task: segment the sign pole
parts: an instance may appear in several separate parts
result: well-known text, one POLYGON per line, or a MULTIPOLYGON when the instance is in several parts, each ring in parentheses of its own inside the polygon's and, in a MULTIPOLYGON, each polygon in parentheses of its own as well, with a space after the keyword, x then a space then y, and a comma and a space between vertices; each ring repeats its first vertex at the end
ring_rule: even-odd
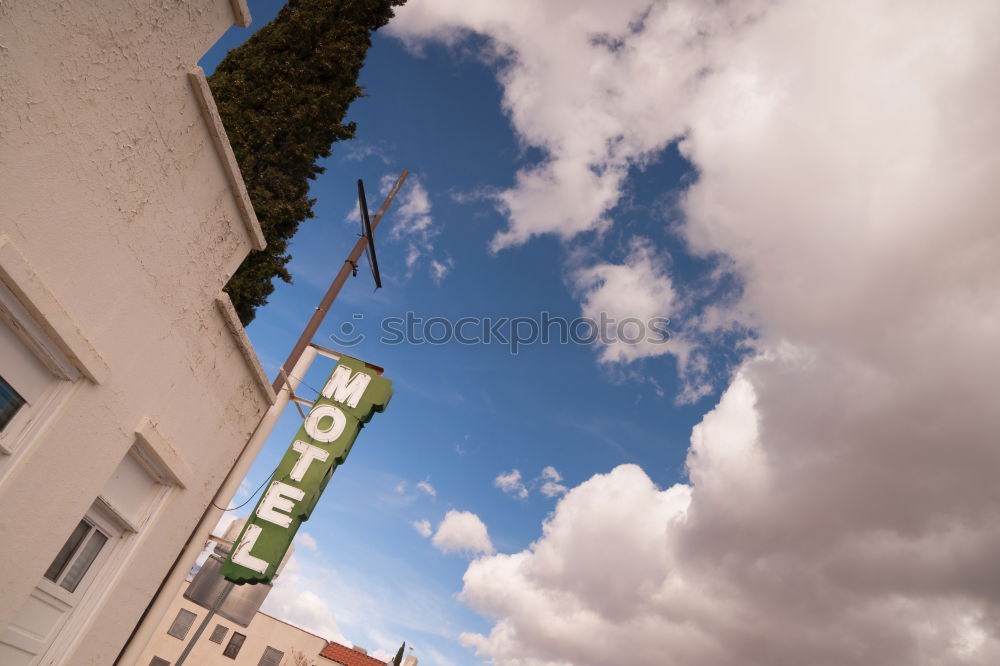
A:
POLYGON ((181 654, 174 663, 174 666, 181 666, 185 661, 200 637, 204 632, 211 620, 222 605, 234 587, 234 583, 227 581, 217 598, 189 642, 185 647, 181 654))
MULTIPOLYGON (((369 242, 367 237, 361 237, 357 242, 324 296, 316 310, 300 336, 282 367, 286 372, 290 372, 296 361, 315 334, 347 279, 355 270, 359 260, 369 242)), ((373 233, 409 174, 409 170, 404 170, 399 177, 387 196, 375 217, 371 222, 371 229, 373 233)), ((271 386, 278 391, 284 380, 280 371, 271 386)))

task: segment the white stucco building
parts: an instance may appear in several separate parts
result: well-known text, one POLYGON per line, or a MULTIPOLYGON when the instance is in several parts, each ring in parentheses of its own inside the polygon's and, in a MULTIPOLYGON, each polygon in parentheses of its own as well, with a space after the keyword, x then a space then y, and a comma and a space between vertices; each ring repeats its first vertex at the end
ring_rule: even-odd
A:
POLYGON ((251 248, 263 247, 262 235, 197 61, 230 25, 250 22, 244 0, 202 0, 70 2, 15 0, 0 5, 0 459, 0 665, 38 664, 111 665, 115 660, 274 395, 222 288, 251 248))

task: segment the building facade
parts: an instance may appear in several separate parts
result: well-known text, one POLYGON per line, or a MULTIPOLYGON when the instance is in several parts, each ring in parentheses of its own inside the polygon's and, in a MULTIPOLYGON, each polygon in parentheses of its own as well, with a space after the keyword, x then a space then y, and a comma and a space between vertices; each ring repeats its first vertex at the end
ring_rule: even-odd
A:
MULTIPOLYGON (((207 628, 194 644, 184 663, 193 666, 345 666, 386 666, 387 662, 378 659, 361 650, 330 641, 258 611, 246 627, 218 615, 212 617, 207 628)), ((184 597, 186 583, 156 630, 153 640, 147 646, 136 662, 144 666, 173 666, 192 638, 208 612, 204 607, 184 597)), ((417 657, 408 656, 403 666, 417 666, 417 657)))
POLYGON ((0 4, 0 556, 0 665, 21 666, 32 664, 113 665, 274 394, 222 288, 251 249, 263 247, 263 238, 198 61, 230 25, 250 22, 244 0, 173 0, 157 3, 122 0, 76 3, 17 0, 0 4))
MULTIPOLYGON (((220 615, 213 616, 208 627, 195 643, 184 663, 194 666, 231 666, 235 665, 258 666, 300 666, 314 665, 333 666, 332 662, 318 657, 329 641, 258 611, 246 628, 220 615)), ((208 612, 205 608, 184 598, 187 582, 175 599, 137 663, 143 666, 172 666, 190 641, 208 612)))

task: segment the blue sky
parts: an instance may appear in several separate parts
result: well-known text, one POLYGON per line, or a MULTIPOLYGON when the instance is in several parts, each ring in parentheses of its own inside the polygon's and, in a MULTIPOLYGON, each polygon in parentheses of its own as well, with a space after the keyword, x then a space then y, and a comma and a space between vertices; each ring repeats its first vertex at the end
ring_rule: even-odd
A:
MULTIPOLYGON (((339 468, 314 515, 302 529, 316 539, 318 553, 297 547, 303 578, 321 577, 318 566, 331 569, 353 597, 338 599, 338 586, 321 592, 347 639, 370 648, 390 649, 393 641, 416 645, 421 661, 434 661, 420 650, 430 645, 457 664, 475 663, 475 658, 454 640, 459 632, 486 629, 485 622, 456 599, 469 557, 439 552, 410 525, 422 519, 436 526, 450 509, 475 512, 484 522, 498 552, 519 552, 540 536, 540 525, 557 500, 540 495, 542 469, 552 465, 570 486, 622 463, 638 463, 661 486, 682 479, 688 436, 705 409, 700 405, 675 405, 676 375, 672 358, 653 358, 632 369, 600 364, 594 344, 529 344, 515 356, 506 344, 381 344, 381 319, 412 312, 422 317, 539 317, 543 310, 572 321, 582 312, 564 273, 573 249, 553 237, 494 254, 488 244, 504 220, 490 200, 457 203, 456 196, 510 187, 517 167, 539 160, 537 153, 522 146, 502 110, 494 71, 471 54, 431 45, 417 58, 397 39, 377 32, 360 80, 368 95, 353 104, 347 117, 358 124, 357 139, 335 145, 324 174, 312 185, 316 218, 303 224, 291 245, 293 285, 281 284, 247 330, 267 371, 273 377, 356 238, 357 223, 346 218, 356 207, 356 178, 364 178, 372 211, 383 201, 377 184, 405 168, 429 196, 434 248, 406 270, 407 241, 390 236, 405 190, 379 231, 378 252, 385 288, 376 293, 369 273, 350 280, 315 339, 320 344, 339 347, 330 337, 347 320, 368 338, 349 353, 383 366, 396 391, 391 407, 363 432, 346 465, 339 468), (493 486, 496 476, 519 469, 530 495, 522 500, 493 486), (416 597, 434 607, 433 619, 396 607, 416 597), (432 278, 430 260, 448 261, 452 267, 440 282, 432 278), (362 594, 368 613, 357 616, 351 607, 362 594), (433 497, 415 487, 426 480, 437 493, 433 497)), ((680 244, 665 227, 657 196, 690 176, 690 167, 672 148, 630 179, 629 200, 610 213, 621 228, 587 241, 587 251, 621 259, 630 234, 656 236, 657 252, 681 265, 676 273, 696 279, 707 263, 676 254, 680 244)), ((271 473, 302 420, 291 406, 248 476, 243 488, 257 488, 271 473)), ((208 72, 225 51, 253 32, 234 28, 201 62, 208 72)), ((318 387, 332 366, 321 357, 306 383, 318 387)), ((255 27, 270 19, 271 3, 250 4, 255 27)))
MULTIPOLYGON (((933 400, 921 367, 949 332, 927 323, 947 320, 960 330, 977 331, 967 344, 984 352, 994 326, 979 307, 997 273, 975 248, 996 247, 980 214, 995 204, 984 149, 997 135, 995 116, 942 125, 939 118, 996 105, 989 47, 977 30, 997 10, 984 2, 965 13, 860 6, 820 9, 776 3, 700 10, 693 4, 514 3, 519 7, 427 0, 406 9, 375 37, 360 79, 368 95, 350 107, 358 138, 335 145, 312 189, 316 218, 303 224, 291 245, 293 285, 281 284, 247 330, 267 371, 273 377, 357 236, 355 180, 363 177, 374 212, 386 180, 409 168, 411 177, 378 232, 382 291, 364 270, 344 288, 315 341, 337 348, 330 336, 348 321, 366 338, 349 353, 383 366, 397 391, 389 408, 366 428, 297 541, 296 562, 274 593, 268 610, 319 633, 389 653, 404 639, 425 664, 549 665, 602 663, 624 648, 645 665, 668 651, 686 664, 777 663, 769 650, 779 626, 807 636, 817 625, 838 627, 862 649, 805 639, 787 655, 833 654, 827 663, 907 663, 910 654, 939 654, 939 663, 978 663, 998 645, 983 623, 991 601, 968 594, 947 609, 901 582, 837 606, 827 601, 830 587, 856 590, 853 574, 831 575, 810 544, 824 543, 845 571, 878 578, 883 555, 854 545, 879 533, 948 541, 924 516, 940 510, 978 535, 983 527, 964 518, 996 503, 946 474, 931 493, 924 487, 946 431, 959 441, 954 465, 980 459, 991 425, 980 409, 958 426, 933 400), (615 315, 669 318, 672 341, 662 346, 530 344, 513 356, 505 344, 384 344, 379 322, 409 312, 425 318, 615 315), (451 510, 478 516, 495 551, 458 529, 475 552, 444 552, 441 523, 451 510), (969 45, 941 60, 914 37, 929 22, 969 45), (917 269, 952 255, 975 257, 930 279, 917 269), (974 165, 942 188, 934 163, 974 165), (572 635, 604 636, 582 653, 572 635), (927 622, 943 627, 935 640, 918 636, 927 622), (900 475, 896 463, 903 450, 916 467, 900 475), (891 599, 912 598, 909 613, 895 613, 891 599), (906 428, 916 414, 930 426, 916 434, 906 428), (855 41, 852 58, 840 58, 839 44, 855 41), (927 502, 950 495, 949 509, 927 502), (747 622, 749 639, 732 628, 747 622)), ((268 478, 301 421, 290 407, 248 476, 237 502, 268 478)), ((278 3, 251 1, 252 29, 232 29, 202 61, 206 70, 277 12, 278 3)), ((966 391, 986 370, 959 353, 935 376, 936 390, 966 391)), ((331 369, 321 358, 305 380, 307 397, 331 369)))

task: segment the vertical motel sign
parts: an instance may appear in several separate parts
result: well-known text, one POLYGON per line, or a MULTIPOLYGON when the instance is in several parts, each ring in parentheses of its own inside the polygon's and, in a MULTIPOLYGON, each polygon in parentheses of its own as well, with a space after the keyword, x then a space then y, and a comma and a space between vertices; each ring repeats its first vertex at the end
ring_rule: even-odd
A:
POLYGON ((308 519, 336 467, 344 462, 360 430, 371 418, 374 412, 382 412, 393 394, 392 383, 358 360, 342 356, 272 477, 266 489, 220 570, 226 579, 237 584, 270 582, 302 522, 308 519))

